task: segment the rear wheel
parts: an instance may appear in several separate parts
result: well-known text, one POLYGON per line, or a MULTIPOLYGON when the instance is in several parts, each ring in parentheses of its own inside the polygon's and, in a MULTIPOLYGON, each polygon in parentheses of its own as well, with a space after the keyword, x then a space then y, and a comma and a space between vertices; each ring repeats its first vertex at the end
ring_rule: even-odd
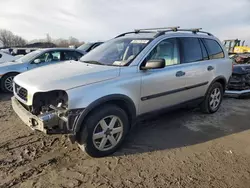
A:
POLYGON ((222 85, 218 82, 216 82, 212 84, 208 90, 207 94, 206 95, 204 100, 201 105, 201 110, 205 113, 215 113, 219 108, 221 104, 223 96, 223 89, 222 85))
POLYGON ((1 78, 1 87, 2 91, 10 93, 14 92, 13 91, 13 81, 14 77, 18 74, 16 73, 11 73, 7 74, 1 78))
POLYGON ((79 134, 79 147, 89 155, 93 157, 101 157, 109 155, 115 152, 119 148, 128 132, 129 128, 129 123, 127 115, 124 110, 114 105, 106 105, 101 108, 95 111, 88 117, 83 126, 84 126, 83 130, 79 134))

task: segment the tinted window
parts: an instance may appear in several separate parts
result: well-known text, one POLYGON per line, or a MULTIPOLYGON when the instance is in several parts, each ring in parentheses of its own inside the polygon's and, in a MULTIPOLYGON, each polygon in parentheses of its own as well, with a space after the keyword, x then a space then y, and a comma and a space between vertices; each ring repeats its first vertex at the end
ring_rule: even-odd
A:
POLYGON ((209 55, 209 59, 215 59, 224 58, 224 53, 221 47, 218 43, 217 41, 209 39, 203 39, 204 43, 205 43, 206 47, 208 50, 209 55))
POLYGON ((201 49, 199 41, 197 38, 180 38, 182 46, 182 61, 183 63, 187 63, 199 61, 203 60, 203 58, 201 49))
POLYGON ((66 51, 62 52, 61 60, 64 60, 62 61, 67 60, 78 60, 81 56, 82 58, 82 54, 79 53, 74 51, 66 51))
POLYGON ((200 43, 203 57, 204 60, 208 60, 209 59, 207 51, 204 44, 202 40, 200 40, 200 43))
POLYGON ((151 51, 149 55, 146 59, 146 61, 154 59, 164 59, 165 61, 165 66, 173 65, 178 64, 180 63, 179 56, 179 52, 178 41, 175 39, 169 39, 161 41, 152 51, 151 51))
POLYGON ((0 59, 2 56, 2 54, 0 54, 0 59))

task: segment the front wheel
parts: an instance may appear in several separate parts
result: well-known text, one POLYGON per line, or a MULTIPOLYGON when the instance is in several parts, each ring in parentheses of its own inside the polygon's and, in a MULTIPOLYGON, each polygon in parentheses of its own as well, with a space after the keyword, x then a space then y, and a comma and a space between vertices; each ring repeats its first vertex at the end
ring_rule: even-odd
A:
POLYGON ((223 96, 223 88, 221 84, 222 83, 216 82, 212 84, 208 90, 208 91, 206 95, 204 100, 201 105, 201 110, 205 113, 215 113, 219 108, 221 104, 223 96))
POLYGON ((18 74, 16 73, 11 73, 7 74, 1 78, 1 87, 2 91, 9 93, 12 93, 13 91, 13 81, 14 77, 18 74))
POLYGON ((82 150, 86 151, 87 154, 93 157, 101 157, 109 155, 115 152, 119 147, 122 143, 129 130, 129 123, 127 114, 124 110, 115 105, 106 105, 101 108, 92 112, 84 123, 83 127, 84 126, 79 134, 79 145, 82 150))

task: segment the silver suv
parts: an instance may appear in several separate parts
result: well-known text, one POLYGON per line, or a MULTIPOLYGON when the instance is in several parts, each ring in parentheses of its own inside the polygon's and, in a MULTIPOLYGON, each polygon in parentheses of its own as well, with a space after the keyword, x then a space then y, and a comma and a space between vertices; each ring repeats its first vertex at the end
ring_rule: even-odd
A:
POLYGON ((48 134, 68 134, 71 140, 77 142, 81 148, 91 156, 98 157, 109 155, 116 151, 139 117, 146 114, 188 104, 199 104, 204 113, 214 113, 219 109, 225 88, 232 71, 232 62, 218 39, 211 34, 197 29, 181 29, 175 27, 171 28, 141 29, 122 34, 113 39, 108 41, 91 51, 76 62, 70 61, 60 64, 44 67, 23 73, 14 78, 14 96, 12 100, 12 105, 15 111, 24 122, 33 129, 42 131, 48 134))

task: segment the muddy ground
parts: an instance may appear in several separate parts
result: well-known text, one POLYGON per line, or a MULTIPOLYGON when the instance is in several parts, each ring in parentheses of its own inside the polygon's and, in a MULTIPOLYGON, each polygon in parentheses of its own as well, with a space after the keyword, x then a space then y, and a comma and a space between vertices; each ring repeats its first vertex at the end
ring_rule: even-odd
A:
POLYGON ((175 187, 179 188, 186 187, 194 188, 199 187, 214 187, 219 188, 240 187, 245 188, 250 187, 250 100, 225 99, 220 110, 216 114, 210 115, 201 114, 198 110, 180 110, 164 114, 158 117, 139 123, 129 136, 122 148, 111 157, 97 159, 89 157, 79 149, 76 144, 72 145, 65 136, 47 136, 38 132, 34 132, 24 125, 11 109, 10 96, 0 94, 0 188, 15 187, 29 188, 34 187, 44 188, 69 187, 97 187, 101 188, 108 187, 114 188, 137 187, 175 187))

